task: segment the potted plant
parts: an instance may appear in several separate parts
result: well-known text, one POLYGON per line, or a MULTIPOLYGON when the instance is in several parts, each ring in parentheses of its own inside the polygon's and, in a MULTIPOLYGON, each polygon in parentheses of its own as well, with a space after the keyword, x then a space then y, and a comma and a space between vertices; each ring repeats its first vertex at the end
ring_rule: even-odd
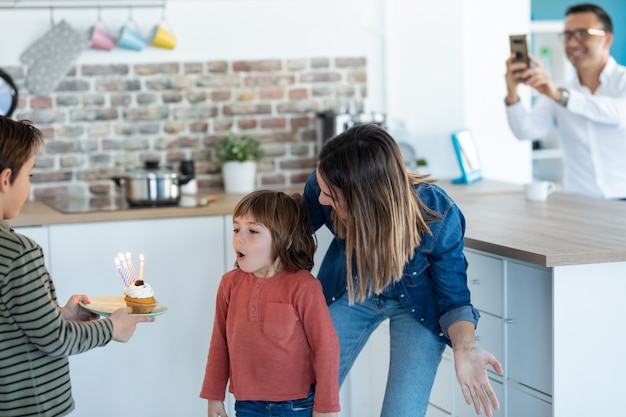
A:
POLYGON ((246 134, 239 136, 232 134, 220 140, 215 147, 215 151, 218 161, 222 163, 222 169, 225 191, 233 193, 247 193, 253 191, 255 187, 256 171, 256 164, 264 157, 264 152, 259 141, 255 139, 252 135, 246 134))

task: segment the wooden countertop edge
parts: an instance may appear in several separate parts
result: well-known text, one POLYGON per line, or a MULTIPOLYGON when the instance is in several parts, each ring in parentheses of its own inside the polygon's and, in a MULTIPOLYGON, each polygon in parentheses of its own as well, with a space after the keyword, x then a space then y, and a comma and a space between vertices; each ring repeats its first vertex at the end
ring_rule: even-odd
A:
MULTIPOLYGON (((550 197, 551 203, 530 204, 524 201, 523 194, 515 184, 510 190, 495 182, 494 192, 489 192, 488 182, 479 189, 468 187, 447 187, 465 214, 468 225, 465 237, 465 247, 545 267, 552 267, 615 262, 626 262, 626 221, 621 220, 626 203, 587 199, 574 196, 556 194, 550 197), (620 220, 606 224, 606 216, 620 220), (581 218, 585 220, 585 227, 579 227, 581 218), (602 212, 602 216, 593 215, 602 212)), ((216 193, 217 200, 204 207, 187 208, 183 207, 139 208, 124 210, 65 214, 39 201, 28 202, 18 217, 8 222, 13 227, 19 227, 137 220, 229 215, 237 203, 245 194, 216 193)), ((281 189, 286 192, 301 192, 302 188, 281 189)))
POLYGON ((465 247, 471 249, 482 251, 487 253, 545 267, 554 267, 601 263, 622 262, 626 261, 626 250, 579 253, 545 254, 540 254, 475 239, 466 236, 465 241, 465 247))
MULTIPOLYGON (((121 210, 107 210, 87 212, 64 213, 40 201, 27 201, 17 217, 8 221, 12 227, 22 227, 93 222, 102 222, 136 220, 171 218, 198 217, 204 216, 225 215, 231 214, 236 205, 246 194, 216 192, 199 194, 200 195, 215 197, 214 201, 205 206, 193 207, 185 207, 179 206, 163 207, 133 208, 121 210)), ((294 193, 302 193, 303 187, 294 186, 286 188, 274 188, 275 190, 282 191, 289 194, 294 193)))
POLYGON ((231 214, 234 207, 245 194, 236 194, 218 193, 216 201, 201 207, 180 207, 136 208, 112 211, 100 211, 73 213, 63 213, 40 201, 31 201, 26 203, 17 217, 8 222, 13 227, 23 227, 62 224, 70 224, 92 222, 103 222, 171 218, 194 217, 231 214))

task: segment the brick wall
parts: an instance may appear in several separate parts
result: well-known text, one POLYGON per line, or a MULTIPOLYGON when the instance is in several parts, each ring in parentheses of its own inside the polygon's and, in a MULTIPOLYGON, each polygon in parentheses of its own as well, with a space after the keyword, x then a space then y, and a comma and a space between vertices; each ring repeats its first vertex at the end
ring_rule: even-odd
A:
POLYGON ((32 181, 32 194, 35 199, 66 196, 112 196, 121 192, 109 178, 142 165, 145 160, 159 160, 161 165, 177 168, 178 162, 185 159, 194 159, 198 186, 204 190, 222 190, 221 168, 213 154, 214 143, 228 134, 252 134, 264 144, 265 158, 258 166, 257 183, 258 187, 276 187, 303 184, 316 163, 316 112, 334 108, 347 100, 362 101, 366 96, 366 61, 362 57, 317 58, 135 64, 76 65, 64 78, 50 97, 30 96, 24 83, 27 67, 2 68, 12 76, 19 90, 19 107, 13 115, 13 119, 29 119, 46 134, 46 147, 38 157, 32 181))

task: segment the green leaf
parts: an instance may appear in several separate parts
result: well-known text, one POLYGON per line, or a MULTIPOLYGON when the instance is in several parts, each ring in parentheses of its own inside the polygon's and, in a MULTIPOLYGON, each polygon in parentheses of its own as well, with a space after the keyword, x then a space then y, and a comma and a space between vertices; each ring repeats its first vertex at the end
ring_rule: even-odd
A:
POLYGON ((215 145, 215 150, 216 156, 219 162, 234 161, 244 162, 247 161, 258 161, 262 159, 264 155, 264 151, 261 147, 261 143, 252 136, 248 135, 236 136, 232 134, 222 139, 215 145))

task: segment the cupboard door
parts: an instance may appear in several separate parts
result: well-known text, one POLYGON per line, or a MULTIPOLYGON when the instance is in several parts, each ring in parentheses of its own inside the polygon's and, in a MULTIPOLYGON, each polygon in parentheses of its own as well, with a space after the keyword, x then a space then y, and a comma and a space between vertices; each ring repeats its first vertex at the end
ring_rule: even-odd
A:
POLYGON ((549 397, 538 395, 533 395, 531 391, 525 391, 527 390, 515 384, 509 384, 508 389, 507 412, 507 417, 552 417, 552 405, 549 397))
POLYGON ((429 401, 431 405, 435 406, 439 409, 451 414, 453 410, 453 390, 458 386, 454 369, 452 351, 450 347, 446 347, 435 378, 429 401))
POLYGON ((235 267, 236 258, 235 253, 232 242, 233 234, 233 219, 232 215, 225 215, 224 218, 224 234, 225 262, 225 266, 224 264, 225 271, 229 271, 235 267))
POLYGON ((72 387, 77 409, 71 414, 76 417, 107 416, 193 416, 206 415, 207 402, 198 396, 202 383, 213 322, 216 291, 224 271, 223 216, 114 222, 50 226, 51 260, 57 291, 65 293, 63 299, 74 293, 85 293, 89 295, 122 295, 123 283, 115 268, 114 259, 119 252, 131 251, 137 271, 139 253, 145 255, 145 280, 153 286, 156 300, 168 307, 168 312, 156 318, 155 323, 139 323, 132 339, 127 343, 110 342, 107 346, 70 357, 72 387))
POLYGON ((342 411, 341 416, 378 417, 381 412, 386 387, 389 361, 389 322, 384 320, 373 333, 354 363, 341 389, 342 401, 346 399, 341 405, 342 411))
MULTIPOLYGON (((475 332, 476 343, 485 350, 491 353, 502 363, 504 360, 504 340, 503 321, 501 318, 493 316, 487 313, 482 313, 475 332)), ((489 366, 487 368, 489 372, 494 373, 493 367, 489 366)))
POLYGON ((503 260, 466 249, 464 253, 468 262, 467 273, 468 286, 471 292, 471 300, 473 305, 478 309, 498 317, 503 317, 504 313, 503 301, 504 297, 504 262, 503 260))
POLYGON ((553 367, 552 352, 553 348, 552 339, 552 275, 549 269, 508 261, 507 266, 508 303, 507 326, 508 337, 507 341, 508 353, 507 365, 509 378, 522 384, 545 394, 552 395, 552 373, 553 367))

